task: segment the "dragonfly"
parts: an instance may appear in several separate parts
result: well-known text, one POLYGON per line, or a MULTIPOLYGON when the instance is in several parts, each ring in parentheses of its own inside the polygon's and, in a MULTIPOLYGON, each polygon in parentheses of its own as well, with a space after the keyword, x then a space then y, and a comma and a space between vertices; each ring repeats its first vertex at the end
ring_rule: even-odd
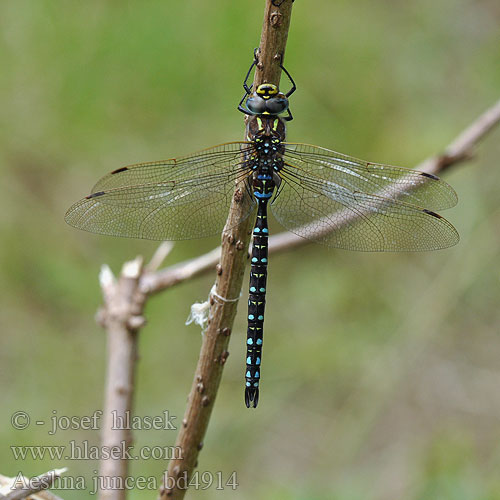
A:
POLYGON ((268 209, 283 227, 301 237, 335 248, 360 251, 421 251, 447 248, 458 243, 459 237, 453 225, 435 211, 454 207, 458 198, 452 187, 435 175, 404 168, 365 161, 314 145, 286 142, 286 124, 293 119, 289 105, 289 98, 297 88, 289 72, 280 64, 292 87, 285 94, 274 84, 247 85, 250 75, 258 60, 256 53, 243 83, 244 94, 237 108, 247 116, 246 140, 226 143, 178 158, 137 164, 118 168, 99 180, 89 195, 71 206, 65 216, 66 222, 79 229, 99 234, 156 240, 183 240, 219 234, 224 226, 235 187, 242 193, 243 221, 256 212, 251 253, 245 379, 245 405, 256 408, 259 400, 268 260, 268 209))

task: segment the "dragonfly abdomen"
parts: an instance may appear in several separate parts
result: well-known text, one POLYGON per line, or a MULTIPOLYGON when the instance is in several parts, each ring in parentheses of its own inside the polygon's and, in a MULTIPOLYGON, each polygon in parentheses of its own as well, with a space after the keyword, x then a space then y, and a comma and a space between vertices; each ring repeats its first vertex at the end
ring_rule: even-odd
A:
POLYGON ((253 241, 251 259, 250 282, 249 289, 248 312, 247 348, 245 378, 246 382, 245 395, 245 402, 247 407, 257 407, 259 392, 260 371, 262 355, 263 331, 266 292, 268 253, 267 198, 258 198, 258 206, 257 220, 253 232, 253 241))
POLYGON ((254 151, 248 164, 253 172, 251 180, 252 193, 258 204, 257 217, 253 232, 248 308, 247 348, 245 378, 245 402, 247 407, 257 407, 259 396, 259 385, 261 373, 264 315, 265 311, 268 253, 268 239, 269 231, 268 227, 267 210, 268 201, 272 198, 276 185, 275 180, 282 164, 281 151, 281 137, 278 132, 277 127, 284 133, 284 126, 278 118, 265 118, 255 117, 250 124, 249 130, 252 131, 252 123, 257 126, 257 130, 253 130, 254 134, 251 138, 253 143, 254 151))
POLYGON ((247 407, 256 407, 258 402, 262 352, 266 291, 268 256, 268 237, 267 204, 273 193, 275 185, 271 173, 267 167, 262 167, 254 174, 253 183, 253 192, 258 204, 257 217, 253 232, 253 241, 252 246, 248 309, 247 349, 245 379, 246 380, 245 401, 247 407))

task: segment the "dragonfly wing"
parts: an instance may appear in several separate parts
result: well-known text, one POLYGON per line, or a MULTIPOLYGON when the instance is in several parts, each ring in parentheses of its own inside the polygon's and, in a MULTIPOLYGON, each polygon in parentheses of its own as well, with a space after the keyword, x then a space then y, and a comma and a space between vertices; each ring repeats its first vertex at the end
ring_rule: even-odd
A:
POLYGON ((181 157, 172 159, 135 164, 119 168, 101 178, 92 189, 91 193, 117 188, 166 182, 182 179, 194 179, 200 176, 215 173, 229 172, 233 166, 241 164, 241 153, 250 150, 250 144, 243 142, 230 142, 181 157))
POLYGON ((232 143, 215 147, 197 154, 173 160, 140 164, 121 168, 102 178, 93 189, 92 194, 73 205, 66 214, 65 219, 72 226, 91 232, 109 235, 157 240, 182 240, 213 235, 221 231, 227 218, 228 210, 236 184, 241 189, 244 208, 248 217, 256 204, 249 193, 247 182, 248 172, 243 162, 243 152, 247 147, 247 143, 232 143))
POLYGON ((290 143, 285 146, 285 158, 292 164, 301 169, 304 173, 332 182, 353 192, 358 191, 427 208, 431 210, 440 210, 453 207, 457 202, 457 196, 452 187, 434 175, 405 168, 373 163, 351 157, 326 149, 311 145, 290 143))
POLYGON ((294 166, 286 164, 280 173, 282 180, 279 190, 271 205, 272 213, 282 225, 299 236, 333 247, 351 250, 366 251, 418 251, 445 248, 456 244, 459 239, 457 231, 448 221, 432 211, 387 197, 349 189, 330 180, 314 177, 294 166))

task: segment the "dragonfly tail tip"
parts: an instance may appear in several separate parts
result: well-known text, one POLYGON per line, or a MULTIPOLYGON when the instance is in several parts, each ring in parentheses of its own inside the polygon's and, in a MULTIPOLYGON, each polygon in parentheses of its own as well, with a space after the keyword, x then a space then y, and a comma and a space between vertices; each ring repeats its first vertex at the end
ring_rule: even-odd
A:
POLYGON ((245 403, 247 408, 251 407, 256 408, 258 403, 259 395, 259 389, 257 388, 251 387, 247 387, 245 390, 245 403))

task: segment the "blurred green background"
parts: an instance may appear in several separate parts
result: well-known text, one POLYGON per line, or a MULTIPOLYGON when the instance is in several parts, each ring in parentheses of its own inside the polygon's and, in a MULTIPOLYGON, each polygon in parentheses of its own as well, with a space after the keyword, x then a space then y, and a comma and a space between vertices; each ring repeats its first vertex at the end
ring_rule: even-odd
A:
MULTIPOLYGON (((229 358, 199 464, 199 471, 237 473, 238 489, 191 491, 192 498, 336 499, 341 500, 415 499, 491 500, 500 498, 500 344, 499 129, 483 142, 474 161, 452 168, 444 177, 459 192, 460 204, 446 215, 462 234, 459 246, 444 251, 421 254, 367 254, 329 250, 314 244, 271 259, 262 396, 258 410, 248 411, 243 402, 245 315, 243 298, 231 341, 229 358)), ((11 445, 66 445, 73 440, 98 444, 98 432, 79 430, 47 435, 47 427, 32 425, 25 431, 14 431, 9 421, 14 410, 26 410, 34 421, 57 415, 91 415, 102 403, 106 335, 93 321, 101 300, 97 277, 102 262, 118 272, 122 263, 138 254, 150 257, 157 245, 152 242, 116 239, 79 232, 65 225, 63 213, 105 173, 128 163, 173 157, 243 137, 242 115, 235 110, 242 93, 241 83, 260 38, 264 1, 107 1, 3 0, 0 6, 0 130, 1 206, 0 473, 33 475, 67 464, 70 475, 91 478, 98 466, 96 461, 13 460, 11 445)), ((295 119, 289 126, 289 140, 316 144, 373 161, 410 166, 439 151, 500 95, 500 6, 497 0, 423 0, 418 2, 299 0, 295 1, 285 63, 300 87, 291 102, 295 119)), ((184 325, 191 303, 205 299, 214 280, 212 273, 153 298, 147 308, 148 325, 141 333, 135 410, 138 415, 160 415, 166 408, 181 421, 200 346, 200 328, 184 325)), ((218 244, 219 238, 178 243, 166 265, 201 254, 218 244)), ((175 431, 136 432, 136 445, 174 445, 175 431)), ((151 460, 131 463, 132 476, 160 476, 167 462, 151 460)), ((89 492, 62 491, 64 499, 90 498, 89 492)), ((130 498, 156 498, 156 492, 135 490, 130 498)))

